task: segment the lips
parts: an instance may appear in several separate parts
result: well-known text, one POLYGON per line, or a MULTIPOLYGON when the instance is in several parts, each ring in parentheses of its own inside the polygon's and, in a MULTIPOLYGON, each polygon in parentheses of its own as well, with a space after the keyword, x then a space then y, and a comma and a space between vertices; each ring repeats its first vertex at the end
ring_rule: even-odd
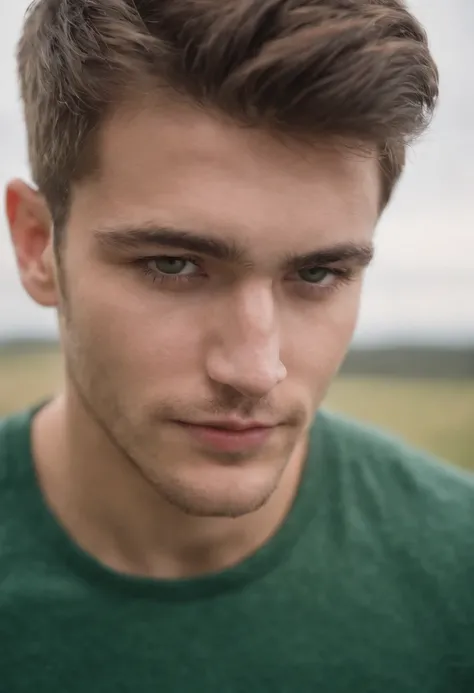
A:
POLYGON ((239 432, 265 428, 272 428, 276 425, 274 424, 258 421, 241 421, 229 419, 230 420, 195 422, 182 422, 188 425, 210 428, 214 428, 219 430, 234 431, 239 432))
POLYGON ((247 422, 232 420, 227 421, 209 422, 196 424, 196 423, 179 422, 180 426, 202 447, 221 452, 234 453, 252 452, 263 446, 274 432, 277 427, 259 422, 247 422))

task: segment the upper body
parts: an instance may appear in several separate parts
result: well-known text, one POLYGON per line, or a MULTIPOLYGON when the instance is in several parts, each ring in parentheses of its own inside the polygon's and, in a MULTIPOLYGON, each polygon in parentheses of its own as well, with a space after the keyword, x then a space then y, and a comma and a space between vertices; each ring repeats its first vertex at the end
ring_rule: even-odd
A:
POLYGON ((322 411, 314 423, 302 480, 287 518, 265 544, 236 565, 210 575, 184 580, 164 580, 127 576, 110 569, 79 548, 44 502, 35 474, 30 441, 31 411, 2 422, 0 429, 0 591, 1 690, 9 693, 141 691, 231 693, 249 691, 363 693, 466 693, 474 688, 474 595, 472 589, 474 574, 474 479, 381 435, 322 411))
POLYGON ((23 287, 38 304, 56 308, 65 366, 64 392, 35 415, 29 436, 27 420, 8 421, 2 428, 2 683, 9 693, 27 690, 190 690, 201 684, 204 690, 353 690, 354 680, 364 689, 458 690, 471 674, 466 627, 470 619, 468 522, 471 484, 383 443, 323 416, 311 434, 313 419, 346 354, 356 326, 365 270, 374 255, 374 231, 403 169, 407 144, 425 128, 437 102, 438 76, 423 29, 400 0, 38 0, 31 5, 19 46, 18 64, 34 185, 13 180, 6 189, 7 214, 23 287), (323 448, 312 449, 314 434, 323 448))

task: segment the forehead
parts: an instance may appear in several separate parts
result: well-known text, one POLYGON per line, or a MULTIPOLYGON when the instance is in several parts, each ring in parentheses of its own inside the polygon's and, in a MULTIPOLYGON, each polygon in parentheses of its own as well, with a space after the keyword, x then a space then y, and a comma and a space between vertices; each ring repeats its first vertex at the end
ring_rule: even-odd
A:
POLYGON ((153 223, 190 229, 209 235, 238 236, 240 241, 269 251, 274 244, 276 250, 307 250, 308 239, 329 242, 366 240, 372 234, 378 215, 380 192, 380 177, 376 156, 363 155, 350 148, 340 149, 323 142, 309 144, 276 138, 262 130, 244 128, 203 110, 175 104, 163 104, 159 107, 119 110, 104 125, 99 138, 99 175, 80 184, 73 195, 72 215, 79 219, 83 228, 112 227, 116 224, 134 226, 153 223))

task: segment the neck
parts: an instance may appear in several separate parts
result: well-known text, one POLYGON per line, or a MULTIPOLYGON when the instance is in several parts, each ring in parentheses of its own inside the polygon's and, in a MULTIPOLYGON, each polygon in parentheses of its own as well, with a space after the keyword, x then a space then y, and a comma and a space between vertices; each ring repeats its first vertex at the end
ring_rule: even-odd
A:
POLYGON ((236 519, 222 518, 198 518, 186 515, 166 501, 129 463, 87 413, 72 393, 53 401, 38 413, 33 426, 33 447, 38 477, 47 503, 58 520, 77 544, 104 565, 120 573, 167 579, 176 579, 218 572, 237 564, 266 542, 276 531, 288 514, 299 484, 306 448, 306 441, 302 441, 289 462, 277 489, 267 503, 256 512, 236 519))

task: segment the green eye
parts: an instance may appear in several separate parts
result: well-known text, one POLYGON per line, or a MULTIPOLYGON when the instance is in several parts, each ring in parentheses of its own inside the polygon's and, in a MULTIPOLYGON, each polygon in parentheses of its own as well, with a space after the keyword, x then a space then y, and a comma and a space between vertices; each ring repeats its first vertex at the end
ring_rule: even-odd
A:
POLYGON ((318 284, 324 282, 328 277, 331 273, 329 269, 317 267, 307 267, 309 268, 304 268, 298 271, 298 275, 301 280, 309 283, 318 284))
POLYGON ((160 274, 169 276, 188 275, 194 273, 196 270, 196 265, 185 258, 166 256, 162 256, 149 261, 148 265, 149 269, 160 274))

